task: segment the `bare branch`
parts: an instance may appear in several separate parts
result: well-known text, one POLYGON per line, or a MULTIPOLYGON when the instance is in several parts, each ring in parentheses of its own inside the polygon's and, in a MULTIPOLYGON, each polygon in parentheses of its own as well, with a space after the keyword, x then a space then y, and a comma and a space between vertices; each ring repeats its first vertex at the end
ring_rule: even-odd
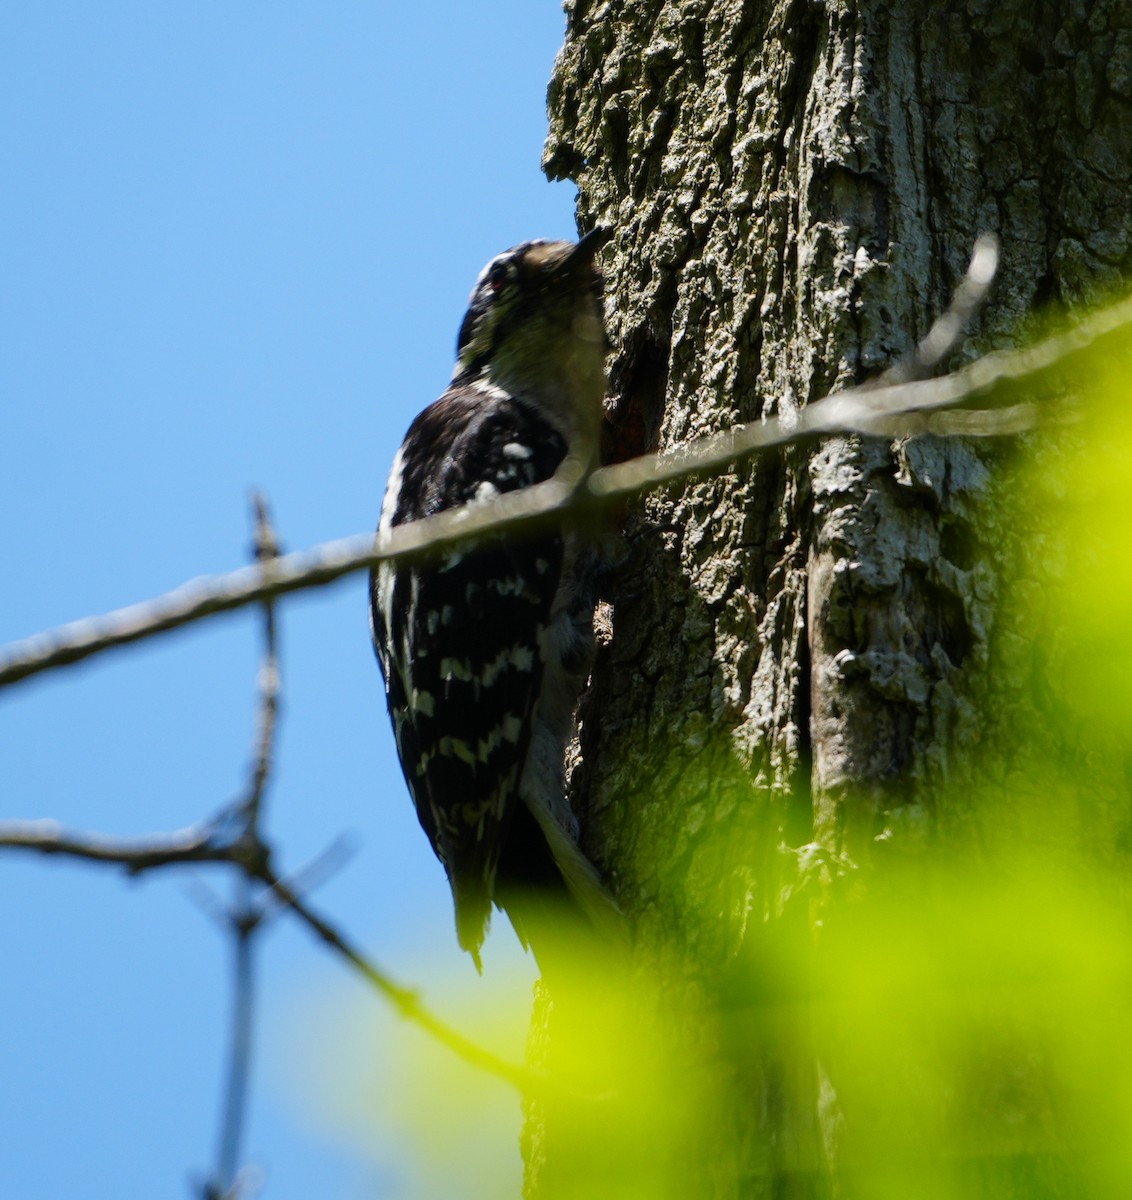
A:
MULTIPOLYGON (((274 598, 269 596, 263 602, 263 626, 264 648, 258 679, 259 699, 255 756, 251 782, 244 813, 250 835, 256 832, 264 795, 271 769, 281 690, 274 598)), ((264 497, 258 494, 253 497, 255 516, 255 558, 261 566, 274 562, 279 557, 279 547, 264 497)))
POLYGON ((547 1078, 518 1064, 512 1063, 478 1046, 431 1013, 422 1003, 417 992, 396 984, 387 976, 378 970, 337 930, 317 913, 283 881, 267 869, 259 875, 280 901, 308 926, 317 937, 344 958, 375 988, 390 1000, 403 1018, 419 1026, 466 1062, 508 1083, 527 1094, 545 1092, 550 1084, 547 1078))
MULTIPOLYGON (((244 870, 235 880, 235 898, 227 921, 234 934, 232 1021, 229 1058, 213 1180, 205 1185, 205 1200, 236 1200, 240 1193, 241 1146, 247 1113, 247 1102, 254 1037, 255 1000, 254 935, 260 929, 264 912, 253 893, 253 878, 244 870)), ((258 679, 259 694, 255 750, 247 797, 238 812, 244 826, 243 837, 249 843, 262 844, 259 830, 264 798, 271 769, 281 688, 273 596, 263 601, 264 647, 258 679)), ((264 496, 257 494, 252 498, 255 529, 254 554, 261 566, 276 560, 280 551, 264 496)))
POLYGON ((1066 407, 1049 401, 1039 413, 1037 404, 1025 403, 999 409, 950 409, 932 412, 902 414, 886 420, 882 415, 875 420, 875 432, 890 438, 905 438, 923 435, 977 437, 996 437, 1019 434, 1035 427, 1040 420, 1048 423, 1053 417, 1066 415, 1066 407))
POLYGON ((626 499, 656 487, 710 474, 727 465, 768 449, 831 434, 889 435, 900 418, 935 410, 954 410, 999 388, 1032 377, 1114 335, 1132 331, 1132 298, 1094 314, 1065 333, 1048 339, 1028 349, 987 354, 954 374, 935 379, 880 387, 850 389, 813 403, 791 419, 778 419, 738 426, 722 433, 701 439, 685 448, 602 468, 588 479, 588 488, 599 500, 626 499))
POLYGON ((57 628, 0 649, 0 687, 125 644, 293 591, 321 586, 388 560, 406 561, 436 555, 469 538, 491 533, 527 531, 565 511, 591 512, 635 497, 653 488, 704 476, 768 450, 830 434, 889 435, 898 416, 962 407, 1006 384, 1031 378, 1108 337, 1132 328, 1132 298, 1086 317, 1069 331, 1026 349, 989 354, 952 375, 936 379, 857 388, 826 397, 795 414, 741 426, 673 450, 598 469, 583 480, 557 477, 531 488, 497 497, 490 505, 474 505, 396 527, 378 543, 370 533, 350 537, 213 578, 191 582, 154 600, 57 628))
POLYGON ((570 484, 556 478, 521 492, 498 497, 490 508, 476 507, 454 510, 398 527, 377 547, 372 532, 325 543, 307 552, 294 553, 221 576, 193 580, 157 598, 96 617, 83 619, 11 644, 0 650, 0 688, 39 673, 87 658, 93 654, 294 591, 325 585, 387 559, 405 560, 434 555, 467 538, 515 526, 532 524, 562 508, 574 489, 570 484))
POLYGON ((102 834, 67 831, 55 820, 0 821, 0 848, 31 850, 42 854, 64 856, 121 866, 131 875, 155 868, 209 862, 235 864, 245 868, 252 864, 267 848, 251 846, 242 840, 224 837, 216 824, 195 825, 170 833, 131 838, 120 838, 102 834))
POLYGON ((999 241, 992 233, 982 233, 976 240, 968 268, 947 310, 934 323, 909 360, 897 364, 882 375, 879 382, 883 386, 927 377, 958 344, 966 327, 985 303, 999 265, 999 241))
MULTIPOLYGON (((253 954, 253 936, 259 925, 257 912, 250 906, 250 896, 245 896, 247 903, 242 914, 237 909, 229 923, 235 934, 233 969, 232 1025, 228 1071, 225 1087, 215 1171, 212 1180, 203 1188, 206 1200, 235 1199, 240 1193, 239 1179, 242 1135, 245 1121, 254 1027, 255 976, 253 954)), ((247 876, 241 876, 240 882, 246 894, 248 887, 247 876)))
POLYGON ((244 840, 221 842, 210 826, 196 826, 171 834, 124 840, 98 834, 69 832, 53 821, 0 821, 0 846, 84 859, 123 867, 132 874, 164 866, 211 862, 227 863, 238 867, 250 878, 262 882, 276 901, 303 921, 320 939, 345 959, 379 992, 389 1000, 403 1018, 419 1026, 465 1061, 525 1092, 547 1091, 551 1085, 545 1077, 488 1052, 443 1022, 422 1003, 417 992, 399 984, 373 964, 344 935, 312 909, 293 887, 274 873, 266 845, 250 849, 244 840))

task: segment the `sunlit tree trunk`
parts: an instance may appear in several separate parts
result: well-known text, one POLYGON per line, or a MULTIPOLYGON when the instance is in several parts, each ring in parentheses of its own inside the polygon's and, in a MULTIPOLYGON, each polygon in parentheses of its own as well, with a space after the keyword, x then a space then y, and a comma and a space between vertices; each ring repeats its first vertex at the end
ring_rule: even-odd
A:
MULTIPOLYGON (((955 361, 1024 338, 1029 316, 1049 303, 1078 303, 1118 283, 1127 266, 1132 225, 1132 11, 1124 0, 918 4, 881 0, 815 3, 736 0, 567 1, 568 33, 551 85, 547 173, 577 181, 580 219, 616 230, 607 258, 613 445, 618 456, 674 446, 734 423, 794 411, 835 390, 870 378, 907 353, 949 301, 981 230, 998 234, 1004 260, 990 305, 955 361)), ((1042 666, 1034 629, 1004 629, 1000 593, 1017 551, 1002 513, 1003 445, 919 438, 896 443, 846 436, 770 456, 709 481, 651 496, 626 516, 629 557, 604 616, 603 645, 582 713, 581 758, 573 782, 587 841, 644 943, 671 948, 689 978, 668 981, 717 992, 743 963, 771 978, 777 945, 807 936, 831 891, 979 823, 975 793, 987 764, 974 748, 1003 747, 1032 715, 1033 693, 1018 680, 1042 666)), ((857 1134, 831 1065, 805 1058, 806 1029, 768 1017, 758 1046, 706 1045, 734 1085, 699 1179, 673 1182, 673 1195, 732 1196, 855 1194, 841 1159, 857 1134)), ((536 1197, 564 1194, 579 1151, 540 1110, 531 1120, 528 1189, 536 1197)), ((1020 766, 1009 752, 998 759, 1003 780, 1020 766)), ((1025 1103, 1001 1119, 1031 1119, 1025 1103)))

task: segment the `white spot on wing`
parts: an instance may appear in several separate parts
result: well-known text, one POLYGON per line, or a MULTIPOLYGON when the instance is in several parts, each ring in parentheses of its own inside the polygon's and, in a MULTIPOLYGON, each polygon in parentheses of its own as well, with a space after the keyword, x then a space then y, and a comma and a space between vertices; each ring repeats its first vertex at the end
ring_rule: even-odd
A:
POLYGON ((521 718, 513 714, 507 714, 503 719, 500 725, 493 729, 485 739, 480 740, 477 747, 477 757, 481 762, 486 763, 493 751, 505 741, 515 744, 519 741, 523 726, 521 718))
POLYGON ((441 659, 439 667, 439 672, 442 679, 449 680, 472 681, 473 673, 466 660, 457 659, 452 657, 446 657, 441 659))
POLYGON ((431 762, 435 757, 456 758, 465 763, 472 766, 476 765, 476 757, 466 742, 461 739, 450 736, 444 736, 438 740, 433 750, 426 752, 422 754, 416 767, 416 774, 422 777, 426 772, 431 762))
POLYGON ((475 757, 468 745, 462 738, 442 738, 437 745, 437 750, 447 758, 458 758, 462 762, 466 762, 470 768, 475 766, 475 757))
POLYGON ((437 746, 437 752, 446 757, 455 757, 469 765, 475 765, 476 759, 468 745, 462 739, 446 736, 440 739, 437 746))
POLYGON ((499 675, 508 667, 513 667, 520 671, 527 672, 532 670, 534 663, 534 651, 530 646, 516 645, 504 649, 489 663, 481 671, 479 679, 482 686, 488 687, 493 685, 499 675))
POLYGON ((521 595, 526 589, 525 581, 519 576, 512 576, 508 578, 497 578, 489 581, 489 585, 494 592, 500 596, 521 595))

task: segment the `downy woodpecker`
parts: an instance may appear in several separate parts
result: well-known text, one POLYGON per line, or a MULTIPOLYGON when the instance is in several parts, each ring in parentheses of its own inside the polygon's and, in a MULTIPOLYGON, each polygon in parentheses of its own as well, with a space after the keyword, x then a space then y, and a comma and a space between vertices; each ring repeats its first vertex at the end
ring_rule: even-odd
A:
MULTIPOLYGON (((507 911, 522 941, 539 951, 540 928, 562 900, 598 927, 618 924, 617 913, 577 843, 577 823, 566 800, 564 761, 576 704, 592 663, 597 549, 566 521, 548 532, 490 536, 417 566, 380 565, 370 577, 371 622, 401 764, 421 824, 447 873, 455 903, 457 939, 478 965, 493 902, 507 911)), ((594 257, 609 235, 598 228, 576 243, 529 240, 494 258, 480 273, 459 332, 455 370, 449 388, 414 420, 393 463, 381 511, 379 534, 405 522, 469 504, 490 505, 499 495, 549 479, 568 458, 580 471, 596 465, 605 382, 601 279, 594 257)))

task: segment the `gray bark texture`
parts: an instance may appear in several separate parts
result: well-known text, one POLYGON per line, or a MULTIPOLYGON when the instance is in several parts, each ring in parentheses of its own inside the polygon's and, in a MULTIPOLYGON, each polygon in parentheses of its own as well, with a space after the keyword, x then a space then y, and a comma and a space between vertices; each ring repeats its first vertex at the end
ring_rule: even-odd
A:
MULTIPOLYGON (((949 301, 981 230, 1000 236, 1003 264, 988 308, 953 363, 1024 339, 1034 312, 1103 295, 1128 276, 1132 222, 1132 7, 1124 0, 958 0, 938 5, 882 0, 566 0, 568 33, 551 82, 547 174, 576 181, 581 225, 608 224, 617 235, 606 255, 608 324, 611 337, 610 451, 616 458, 676 445, 735 423, 793 411, 831 392, 874 376, 908 353, 949 301)), ((828 890, 976 826, 981 748, 995 746, 996 786, 1009 782, 1013 730, 1032 725, 1038 632, 1002 606, 1002 584, 1020 553, 1005 516, 1011 452, 1000 443, 839 437, 764 458, 714 479, 653 495, 625 515, 628 560, 603 615, 601 652, 584 703, 573 787, 588 850, 605 873, 643 943, 669 947, 686 966, 671 988, 716 986, 739 964, 773 962, 776 946, 807 934, 828 890)), ((807 1035, 767 1019, 759 1046, 738 1048, 704 1031, 705 1050, 734 1082, 734 1103, 710 1139, 711 1172, 673 1183, 673 1196, 854 1195, 850 1174, 837 1172, 845 1113, 823 1065, 778 1053, 807 1035)), ((533 1111, 527 1133, 529 1195, 565 1196, 580 1153, 546 1108, 533 1111)))

